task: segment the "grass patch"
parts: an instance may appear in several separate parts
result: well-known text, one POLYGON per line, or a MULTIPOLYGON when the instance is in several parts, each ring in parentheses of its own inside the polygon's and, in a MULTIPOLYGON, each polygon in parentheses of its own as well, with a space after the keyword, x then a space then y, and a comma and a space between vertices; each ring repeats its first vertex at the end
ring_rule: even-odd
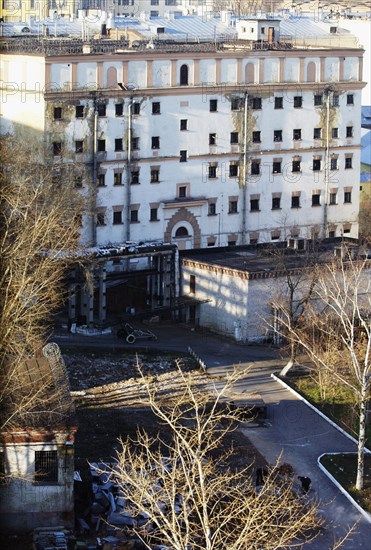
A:
MULTIPOLYGON (((294 373, 282 378, 285 382, 304 397, 312 404, 356 439, 358 438, 358 424, 359 422, 358 409, 355 403, 354 393, 350 389, 345 387, 335 386, 329 389, 324 397, 318 385, 314 379, 307 375, 299 375, 294 373)), ((370 448, 371 444, 371 424, 369 421, 366 427, 366 447, 370 448)))
POLYGON ((357 491, 355 485, 357 466, 357 458, 356 454, 339 454, 337 455, 326 455, 321 458, 321 463, 328 471, 342 486, 354 499, 362 508, 371 513, 371 455, 365 455, 365 464, 364 487, 363 491, 357 491))

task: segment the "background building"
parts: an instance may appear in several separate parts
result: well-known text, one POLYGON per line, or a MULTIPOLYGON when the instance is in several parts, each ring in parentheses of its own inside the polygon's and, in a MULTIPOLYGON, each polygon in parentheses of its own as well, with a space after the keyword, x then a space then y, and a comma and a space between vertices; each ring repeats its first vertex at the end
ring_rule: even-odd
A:
MULTIPOLYGON (((2 42, 2 132, 13 131, 27 139, 42 139, 45 145, 45 158, 55 172, 56 179, 67 162, 76 166, 76 184, 86 193, 87 213, 83 221, 82 235, 84 242, 95 245, 127 241, 156 240, 175 243, 180 249, 280 241, 290 236, 306 238, 343 236, 358 237, 361 91, 364 85, 362 78, 362 48, 299 47, 280 39, 279 21, 269 18, 258 21, 260 32, 251 40, 238 39, 235 28, 221 22, 192 17, 181 17, 173 20, 153 21, 134 20, 126 29, 142 39, 102 37, 96 40, 38 38, 17 40, 7 39, 2 42)), ((241 29, 256 25, 257 19, 244 19, 241 29)))

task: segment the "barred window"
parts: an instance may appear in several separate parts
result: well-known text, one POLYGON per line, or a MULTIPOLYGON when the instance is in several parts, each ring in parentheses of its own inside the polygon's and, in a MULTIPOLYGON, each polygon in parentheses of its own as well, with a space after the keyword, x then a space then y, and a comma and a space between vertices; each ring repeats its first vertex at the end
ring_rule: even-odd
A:
POLYGON ((51 451, 35 451, 35 471, 34 478, 35 482, 42 483, 58 483, 58 455, 56 449, 51 451))

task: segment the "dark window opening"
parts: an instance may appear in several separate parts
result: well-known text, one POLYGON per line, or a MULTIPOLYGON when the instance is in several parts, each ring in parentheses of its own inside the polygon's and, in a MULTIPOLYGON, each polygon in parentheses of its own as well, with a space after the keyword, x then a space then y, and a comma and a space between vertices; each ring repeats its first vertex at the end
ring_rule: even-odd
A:
POLYGON ((259 199, 250 199, 250 211, 259 211, 259 199))
POLYGON ((131 184, 139 184, 139 170, 133 170, 131 173, 131 184))
POLYGON ((336 205, 337 203, 337 193, 330 193, 329 200, 330 205, 336 205))
POLYGON ((122 185, 122 172, 115 172, 114 175, 114 185, 122 185))
POLYGON ((215 179, 217 176, 217 167, 215 166, 209 166, 208 169, 208 178, 211 179, 215 179))
POLYGON ((119 104, 115 104, 115 116, 123 116, 123 103, 117 103, 119 104))
POLYGON ((239 140, 239 137, 238 132, 231 132, 230 137, 230 143, 233 144, 238 144, 239 140))
POLYGON ((237 177, 238 175, 238 168, 239 168, 238 164, 230 164, 229 169, 229 176, 232 177, 237 177))
POLYGON ((348 191, 344 192, 344 203, 351 203, 351 194, 352 196, 351 192, 346 192, 348 191))
POLYGON ((313 165, 312 167, 313 171, 320 171, 321 169, 321 160, 319 159, 313 159, 313 165))
POLYGON ((187 162, 187 151, 185 150, 181 150, 180 153, 180 162, 187 162))
POLYGON ((138 210, 136 209, 132 209, 130 213, 130 222, 133 223, 137 223, 139 221, 138 210))
POLYGON ((346 159, 345 157, 345 169, 351 169, 352 167, 352 159, 351 157, 347 157, 346 159))
POLYGON ((300 172, 301 170, 301 161, 292 161, 292 172, 300 172))
POLYGON ((187 187, 185 186, 180 186, 178 189, 178 198, 186 198, 187 194, 187 187))
POLYGON ((260 173, 260 162, 253 161, 251 164, 251 175, 259 175, 260 173))
POLYGON ((79 141, 75 141, 75 152, 76 154, 80 154, 83 153, 83 141, 77 140, 79 141))
POLYGON ((157 114, 161 114, 160 107, 160 102, 153 102, 152 105, 152 113, 153 115, 157 114))
POLYGON ((313 133, 313 138, 316 139, 321 139, 321 128, 314 128, 313 133))
POLYGON ((231 110, 240 110, 241 108, 242 100, 243 99, 239 97, 235 97, 231 99, 231 110))
POLYGON ((78 118, 83 118, 84 116, 84 106, 82 105, 77 105, 75 108, 75 117, 78 118))
POLYGON ((302 139, 301 134, 301 129, 294 129, 293 132, 293 140, 300 140, 302 139))
POLYGON ((209 108, 210 112, 216 112, 217 110, 217 101, 216 99, 212 99, 211 101, 210 99, 209 108))
POLYGON ((182 226, 183 227, 180 227, 176 230, 175 235, 177 237, 185 237, 189 236, 189 235, 188 231, 186 227, 182 226))
POLYGON ((348 138, 352 138, 353 136, 353 126, 347 126, 346 129, 346 137, 348 138))
POLYGON ((276 174, 281 173, 281 161, 274 161, 273 164, 273 173, 276 174))
POLYGON ((185 64, 183 64, 180 68, 180 85, 183 86, 187 86, 188 84, 189 70, 187 65, 185 64))
POLYGON ((339 137, 339 133, 338 128, 332 128, 332 137, 333 139, 337 139, 339 137))
POLYGON ((312 197, 312 206, 320 206, 320 194, 313 194, 312 197))
POLYGON ((115 141, 115 151, 123 151, 123 139, 121 138, 116 138, 115 141))
POLYGON ((229 201, 229 214, 239 213, 238 212, 238 202, 234 200, 233 201, 229 201))
POLYGON ((105 117, 106 115, 106 105, 104 104, 98 104, 97 107, 97 113, 99 117, 105 117))
POLYGON ((274 142, 281 142, 282 140, 282 130, 274 130, 274 142))
POLYGON ((261 132, 259 131, 253 131, 252 136, 252 142, 255 143, 261 143, 261 132))
POLYGON ((303 104, 303 100, 302 96, 294 96, 294 108, 301 108, 303 104))
POLYGON ((210 133, 209 136, 209 145, 216 145, 216 133, 210 133))
POLYGON ((208 208, 208 214, 209 216, 213 216, 216 215, 216 203, 209 203, 208 208))
POLYGON ((260 110, 262 107, 262 98, 258 97, 252 97, 249 102, 251 107, 255 110, 260 110))
POLYGON ((292 196, 291 199, 291 208, 300 208, 300 196, 292 196))
POLYGON ((323 101, 323 97, 322 94, 315 94, 314 97, 314 106, 322 106, 323 101))
POLYGON ((113 214, 113 224, 122 224, 122 211, 114 211, 113 214))
POLYGON ((354 105, 354 95, 352 94, 347 94, 347 105, 354 105))
POLYGON ((330 161, 330 169, 333 170, 337 170, 338 168, 338 159, 336 158, 331 158, 330 161))
POLYGON ((140 103, 136 102, 134 102, 133 104, 132 102, 132 107, 131 107, 133 116, 134 115, 139 115, 140 113, 140 103))
POLYGON ((151 222, 156 221, 158 221, 158 208, 150 208, 150 220, 151 222))
POLYGON ((56 156, 60 156, 62 152, 62 143, 60 142, 53 142, 53 155, 56 156))
POLYGON ((62 108, 60 107, 55 107, 54 110, 54 118, 55 120, 63 118, 62 117, 62 108))
POLYGON ((180 122, 180 130, 183 131, 187 130, 187 126, 188 120, 186 119, 181 119, 180 122))
POLYGON ((132 150, 139 150, 139 137, 133 137, 131 141, 132 150))
POLYGON ((195 294, 196 290, 196 277, 194 275, 190 275, 190 277, 189 290, 190 294, 195 294))
POLYGON ((333 94, 332 101, 333 108, 334 107, 339 107, 339 95, 337 94, 333 94))
POLYGON ((150 179, 151 183, 158 183, 159 181, 159 169, 151 169, 150 175, 150 179))
POLYGON ((50 451, 35 451, 35 473, 34 478, 35 482, 42 483, 58 483, 58 454, 56 450, 50 451))
POLYGON ((97 145, 98 145, 97 150, 98 148, 98 152, 105 152, 106 148, 106 140, 102 139, 99 139, 97 145))
POLYGON ((272 200, 272 209, 280 209, 280 205, 281 199, 280 197, 273 197, 272 200))
POLYGON ((157 136, 155 136, 151 138, 151 148, 154 149, 159 149, 160 147, 160 138, 157 136))
POLYGON ((98 186, 105 186, 105 174, 98 174, 97 181, 98 186))
POLYGON ((275 97, 274 102, 274 108, 277 109, 283 109, 283 97, 275 97))

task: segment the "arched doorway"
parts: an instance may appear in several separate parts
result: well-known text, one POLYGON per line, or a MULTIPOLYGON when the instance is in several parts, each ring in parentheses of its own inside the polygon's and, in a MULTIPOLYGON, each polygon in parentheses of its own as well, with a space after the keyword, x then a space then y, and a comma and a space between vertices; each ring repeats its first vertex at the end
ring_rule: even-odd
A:
POLYGON ((199 248, 201 247, 201 233, 199 225, 194 215, 184 207, 182 207, 172 216, 167 225, 164 235, 164 240, 165 242, 177 244, 178 248, 184 250, 184 249, 199 248))
POLYGON ((180 68, 180 85, 183 86, 187 86, 188 84, 189 70, 187 65, 185 64, 183 64, 180 68))

